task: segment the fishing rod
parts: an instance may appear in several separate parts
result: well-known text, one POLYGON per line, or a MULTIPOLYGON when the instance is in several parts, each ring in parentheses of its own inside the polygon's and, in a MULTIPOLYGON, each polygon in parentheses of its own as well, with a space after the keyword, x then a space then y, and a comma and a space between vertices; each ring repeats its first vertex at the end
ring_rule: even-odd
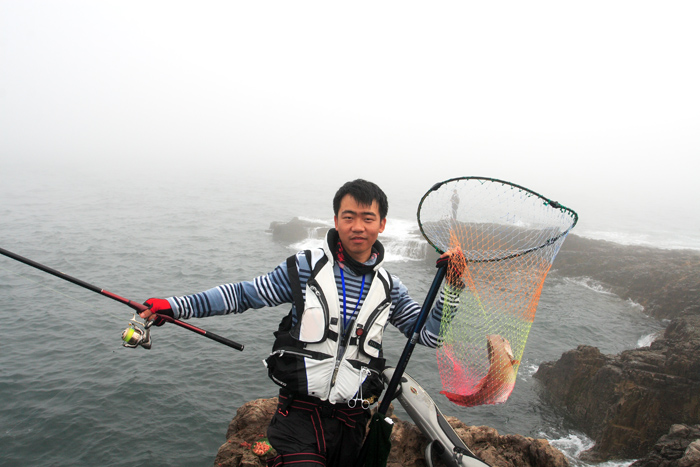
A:
MULTIPOLYGON (((136 319, 137 314, 150 309, 146 305, 130 300, 86 282, 4 249, 0 247, 0 254, 8 257, 82 287, 126 305, 135 310, 134 316, 130 321, 128 327, 122 334, 122 338, 126 347, 134 348, 140 346, 147 349, 151 348, 150 328, 154 321, 150 320, 144 323, 136 319)), ((240 351, 244 349, 243 345, 174 318, 163 314, 157 314, 158 318, 186 329, 240 351)))

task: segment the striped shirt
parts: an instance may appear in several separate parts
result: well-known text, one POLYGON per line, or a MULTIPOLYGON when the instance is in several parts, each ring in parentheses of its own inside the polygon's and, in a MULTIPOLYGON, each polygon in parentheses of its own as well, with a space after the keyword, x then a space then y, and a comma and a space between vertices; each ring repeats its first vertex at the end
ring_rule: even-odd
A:
MULTIPOLYGON (((251 281, 224 284, 196 294, 167 298, 177 319, 199 318, 232 313, 241 313, 251 308, 255 309, 278 306, 286 303, 293 304, 293 295, 285 261, 269 273, 259 276, 251 281)), ((420 311, 421 306, 410 297, 407 289, 396 276, 392 275, 391 304, 389 322, 410 338, 420 311)), ((373 274, 365 274, 365 284, 362 288, 362 275, 357 275, 346 267, 344 271, 346 312, 349 321, 354 311, 360 309, 369 290, 373 279, 373 274)), ((437 347, 445 295, 440 292, 417 342, 430 347, 437 347)), ((311 275, 311 269, 303 252, 299 252, 295 255, 303 296, 306 291, 306 283, 311 275)), ((339 266, 336 262, 333 266, 341 313, 343 313, 343 285, 339 266)), ((296 321, 296 312, 293 312, 293 321, 296 321)), ((448 294, 448 301, 455 300, 448 294)))

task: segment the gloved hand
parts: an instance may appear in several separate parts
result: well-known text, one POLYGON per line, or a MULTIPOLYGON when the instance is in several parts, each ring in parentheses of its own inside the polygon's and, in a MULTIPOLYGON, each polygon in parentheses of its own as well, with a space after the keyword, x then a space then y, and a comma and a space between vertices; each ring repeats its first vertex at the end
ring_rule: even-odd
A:
POLYGON ((149 314, 144 313, 139 315, 145 319, 153 319, 156 326, 162 326, 167 321, 157 315, 159 314, 168 316, 174 319, 174 314, 168 301, 164 299, 156 298, 151 298, 142 303, 149 307, 149 314), (146 316, 142 315, 146 314, 146 316))
POLYGON ((451 286, 458 289, 461 289, 465 287, 462 277, 466 268, 466 259, 461 249, 457 248, 446 252, 441 255, 436 262, 436 267, 447 267, 446 279, 451 286))

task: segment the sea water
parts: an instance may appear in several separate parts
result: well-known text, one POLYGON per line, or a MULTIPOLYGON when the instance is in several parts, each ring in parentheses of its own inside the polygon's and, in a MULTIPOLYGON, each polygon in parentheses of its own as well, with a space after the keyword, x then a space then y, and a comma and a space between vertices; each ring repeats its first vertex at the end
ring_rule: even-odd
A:
MULTIPOLYGON (((154 328, 152 350, 124 348, 119 337, 132 314, 128 307, 0 255, 0 466, 146 465, 211 466, 218 448, 225 442, 226 428, 240 406, 251 399, 275 396, 277 388, 267 377, 262 361, 270 351, 273 330, 289 308, 281 307, 193 321, 195 325, 246 345, 242 353, 172 325, 154 328)), ((336 187, 330 182, 307 187, 243 178, 204 180, 185 176, 165 180, 92 175, 88 178, 47 173, 7 181, 0 188, 0 246, 134 301, 197 292, 224 283, 250 279, 269 271, 298 249, 318 244, 317 232, 310 232, 308 238, 289 244, 276 242, 268 230, 273 221, 286 222, 301 215, 311 224, 332 222, 331 198, 336 187)), ((433 350, 418 346, 406 369, 433 397, 444 414, 458 417, 467 424, 494 426, 499 432, 546 438, 569 456, 573 465, 586 465, 575 457, 593 443, 566 423, 562 415, 540 401, 538 384, 532 377, 541 363, 558 359, 562 353, 581 344, 596 345, 606 354, 649 344, 665 324, 645 315, 640 305, 622 299, 588 278, 565 278, 553 272, 547 279, 513 392, 506 404, 468 408, 452 405, 442 395, 433 350)), ((388 270, 401 278, 417 301, 422 302, 436 269, 422 258, 425 251, 413 217, 418 200, 389 195, 393 202, 386 233, 388 270)), ((384 343, 388 362, 396 362, 407 339, 390 326, 384 343)), ((396 414, 409 419, 399 406, 396 414)))

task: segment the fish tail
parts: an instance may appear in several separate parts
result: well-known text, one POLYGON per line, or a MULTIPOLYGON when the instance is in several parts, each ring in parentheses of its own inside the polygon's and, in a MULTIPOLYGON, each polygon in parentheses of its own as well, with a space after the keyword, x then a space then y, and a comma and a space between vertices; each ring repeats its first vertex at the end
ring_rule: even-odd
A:
POLYGON ((441 391, 440 394, 444 394, 450 401, 458 405, 466 407, 471 407, 479 404, 476 397, 470 396, 466 396, 458 394, 445 391, 441 391))

